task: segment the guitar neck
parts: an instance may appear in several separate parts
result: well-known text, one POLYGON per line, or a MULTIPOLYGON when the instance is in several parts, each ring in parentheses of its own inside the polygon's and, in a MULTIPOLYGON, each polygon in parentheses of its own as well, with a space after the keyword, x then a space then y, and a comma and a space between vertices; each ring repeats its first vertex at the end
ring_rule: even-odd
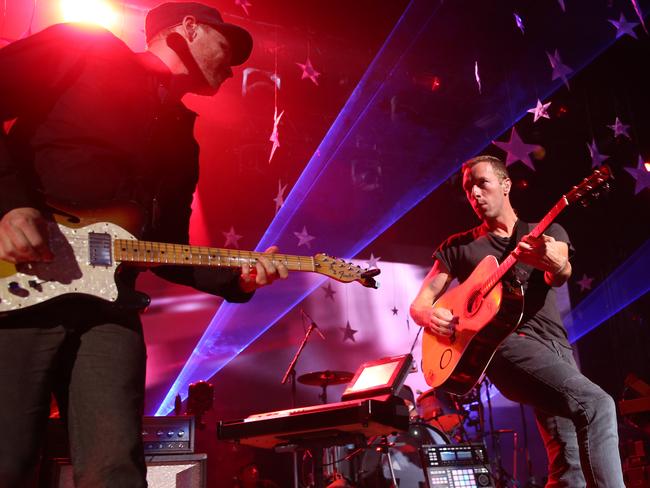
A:
MULTIPOLYGON (((114 239, 113 244, 113 254, 116 261, 148 266, 163 265, 178 265, 216 267, 237 268, 245 264, 253 267, 261 256, 271 257, 259 252, 244 251, 228 249, 153 242, 123 239, 114 239)), ((290 271, 316 271, 316 267, 313 257, 298 256, 283 254, 272 254, 272 264, 284 264, 290 271)))
MULTIPOLYGON (((513 250, 508 256, 487 279, 481 288, 481 294, 484 296, 496 285, 517 261, 513 250)), ((561 211, 568 206, 567 198, 563 196, 532 230, 529 234, 535 237, 539 237, 550 225, 561 211)))

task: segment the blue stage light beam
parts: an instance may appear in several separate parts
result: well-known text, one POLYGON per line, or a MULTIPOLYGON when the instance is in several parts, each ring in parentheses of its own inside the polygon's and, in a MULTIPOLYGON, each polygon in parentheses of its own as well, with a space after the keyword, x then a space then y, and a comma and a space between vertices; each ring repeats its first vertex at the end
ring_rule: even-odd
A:
MULTIPOLYGON (((311 248, 298 247, 295 233, 305 228, 314 237, 313 248, 346 258, 355 255, 459 168, 462 161, 476 154, 533 107, 539 94, 550 93, 561 85, 562 79, 552 80, 546 53, 558 49, 564 63, 578 70, 614 41, 614 32, 606 21, 610 12, 606 6, 583 0, 574 2, 571 11, 563 15, 546 5, 532 5, 525 37, 514 26, 508 5, 497 8, 476 0, 473 11, 466 3, 413 0, 354 91, 258 245, 258 251, 276 243, 284 253, 312 254, 311 248), (414 82, 413 73, 436 73, 445 88, 434 92, 414 82), (478 58, 483 92, 479 93, 474 76, 474 66, 478 58)), ((171 412, 177 392, 184 396, 189 383, 210 378, 322 282, 320 275, 293 273, 290 279, 258 292, 251 302, 242 306, 223 303, 155 414, 171 412)), ((586 173, 591 163, 585 161, 586 173)))
POLYGON ((563 319, 569 331, 569 339, 571 343, 576 341, 620 311, 650 291, 650 280, 647 275, 650 268, 650 240, 647 240, 641 247, 612 273, 595 289, 586 297, 563 319))

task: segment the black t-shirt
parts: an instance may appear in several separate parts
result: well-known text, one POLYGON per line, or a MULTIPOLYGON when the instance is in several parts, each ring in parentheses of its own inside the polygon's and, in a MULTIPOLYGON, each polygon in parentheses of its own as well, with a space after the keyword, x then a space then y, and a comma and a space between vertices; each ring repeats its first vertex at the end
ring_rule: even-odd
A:
MULTIPOLYGON (((488 255, 495 256, 499 262, 503 261, 514 247, 517 232, 513 232, 513 237, 499 237, 485 231, 484 227, 480 226, 468 231, 450 236, 435 252, 433 257, 445 265, 451 276, 456 278, 461 282, 465 281, 483 258, 488 255)), ((567 341, 567 333, 562 322, 556 301, 556 290, 544 282, 544 272, 533 268, 524 287, 524 313, 517 331, 542 340, 546 339, 567 341)), ((560 225, 554 223, 549 226, 544 233, 560 241, 566 242, 572 248, 568 235, 560 225)), ((523 236, 535 226, 518 220, 517 226, 524 226, 518 233, 523 236)))

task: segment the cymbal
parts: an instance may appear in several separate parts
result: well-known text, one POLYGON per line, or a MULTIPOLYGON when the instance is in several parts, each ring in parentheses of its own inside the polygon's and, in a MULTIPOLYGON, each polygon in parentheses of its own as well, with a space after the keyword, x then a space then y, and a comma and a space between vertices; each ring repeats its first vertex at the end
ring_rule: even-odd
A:
POLYGON ((304 374, 298 377, 297 381, 305 385, 325 387, 329 385, 342 384, 349 383, 353 377, 353 373, 345 371, 333 371, 328 370, 324 371, 318 371, 304 374))

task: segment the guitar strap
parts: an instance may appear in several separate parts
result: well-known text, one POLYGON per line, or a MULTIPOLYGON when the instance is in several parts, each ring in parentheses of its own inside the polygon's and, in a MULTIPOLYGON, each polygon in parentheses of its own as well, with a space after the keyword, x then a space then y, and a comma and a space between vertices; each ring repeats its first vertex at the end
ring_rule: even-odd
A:
MULTIPOLYGON (((530 275, 535 268, 522 262, 518 261, 505 275, 503 280, 506 280, 516 287, 522 286, 525 293, 530 275)), ((530 224, 518 219, 511 239, 502 256, 500 262, 506 259, 508 255, 512 252, 524 236, 530 232, 530 224)))

